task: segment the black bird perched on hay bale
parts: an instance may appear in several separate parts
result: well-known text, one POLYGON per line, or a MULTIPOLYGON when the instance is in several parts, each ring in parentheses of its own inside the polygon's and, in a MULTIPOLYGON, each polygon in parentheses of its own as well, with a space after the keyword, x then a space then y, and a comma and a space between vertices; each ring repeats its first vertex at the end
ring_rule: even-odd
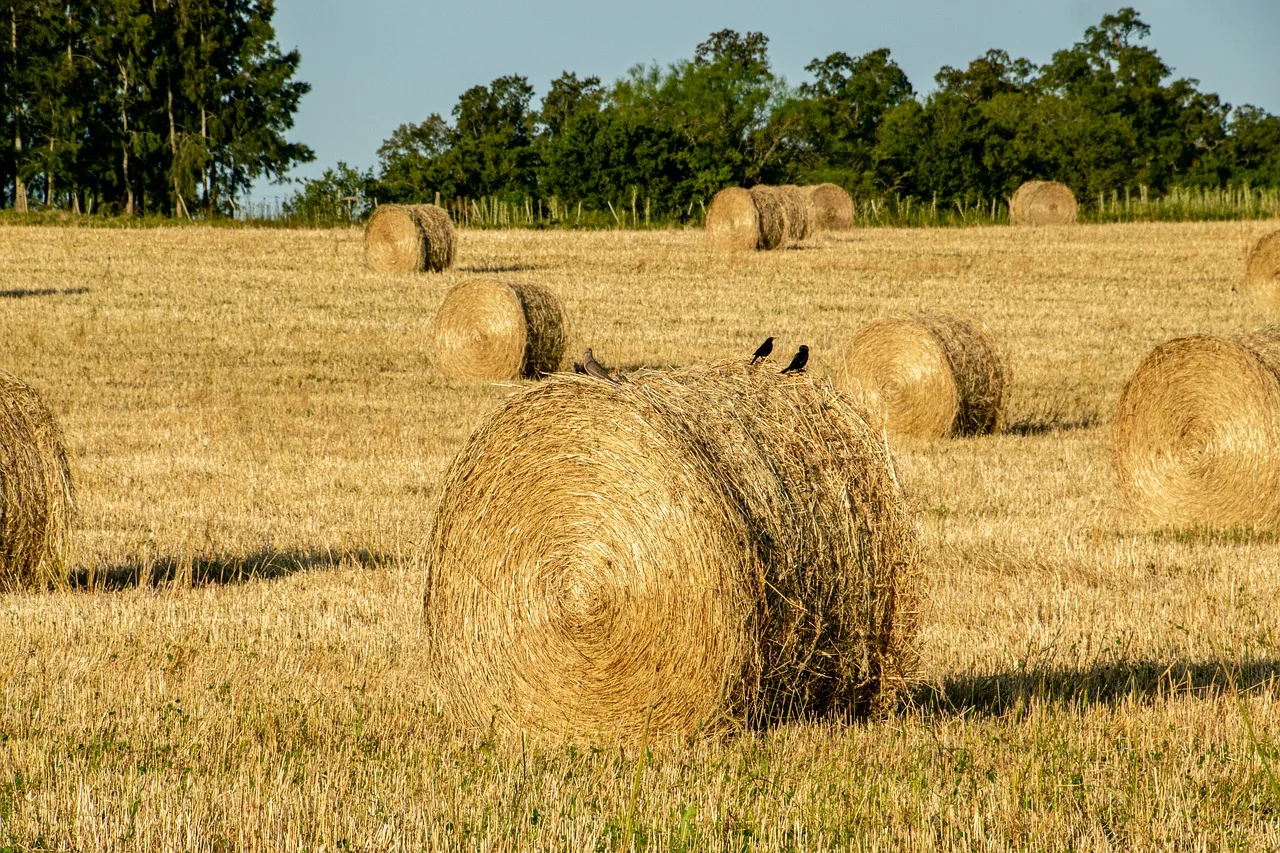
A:
POLYGON ((591 348, 587 348, 584 354, 583 363, 583 367, 586 374, 590 376, 617 384, 618 380, 611 376, 609 372, 595 360, 591 348))
POLYGON ((798 351, 791 361, 789 365, 780 372, 782 374, 799 373, 803 372, 807 363, 809 350, 807 345, 801 345, 798 351))
POLYGON ((771 354, 773 347, 773 342, 774 338, 770 336, 760 345, 754 353, 751 361, 751 365, 755 365, 759 361, 766 358, 771 354))

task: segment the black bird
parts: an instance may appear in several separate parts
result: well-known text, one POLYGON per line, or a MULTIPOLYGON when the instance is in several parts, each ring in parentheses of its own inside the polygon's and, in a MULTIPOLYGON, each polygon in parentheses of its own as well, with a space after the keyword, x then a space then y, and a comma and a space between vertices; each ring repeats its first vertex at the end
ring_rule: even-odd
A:
POLYGON ((751 361, 751 365, 755 365, 759 361, 768 357, 771 353, 773 349, 773 337, 771 336, 764 341, 754 353, 751 361))
POLYGON ((801 345, 798 351, 788 366, 781 371, 781 374, 800 373, 804 371, 808 358, 808 345, 801 345))
POLYGON ((587 348, 583 358, 583 367, 586 374, 592 377, 615 383, 617 382, 604 367, 599 364, 594 358, 591 348, 587 348))

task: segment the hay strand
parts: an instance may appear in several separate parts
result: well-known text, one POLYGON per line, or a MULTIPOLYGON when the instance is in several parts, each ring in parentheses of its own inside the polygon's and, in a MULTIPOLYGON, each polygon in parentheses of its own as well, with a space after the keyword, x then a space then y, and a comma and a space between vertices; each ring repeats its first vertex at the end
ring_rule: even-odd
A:
POLYGON ((456 249, 456 236, 448 212, 433 204, 420 205, 381 205, 375 209, 365 229, 365 251, 367 264, 376 271, 386 273, 442 271, 452 265, 456 249))
POLYGON ((854 227, 855 217, 853 201, 848 192, 838 185, 831 183, 824 183, 806 188, 808 199, 810 232, 849 230, 854 227))
POLYGON ((706 229, 709 245, 716 249, 739 250, 755 250, 760 248, 760 216, 750 191, 737 187, 731 187, 722 190, 714 196, 706 214, 706 229))
POLYGON ((1247 257, 1243 291, 1261 307, 1273 310, 1280 309, 1280 231, 1275 231, 1259 239, 1247 257))
POLYGON ((1077 202, 1071 189, 1064 184, 1053 181, 1027 181, 1018 188, 1010 200, 1010 224, 1037 226, 1074 224, 1077 220, 1077 202))
POLYGON ((37 392, 23 381, 0 370, 0 590, 47 588, 66 584, 70 530, 74 514, 74 500, 65 444, 56 420, 37 392))
POLYGON ((784 194, 777 187, 758 185, 749 190, 759 215, 759 248, 769 250, 784 248, 788 242, 789 227, 784 194))
POLYGON ((497 380, 538 377, 559 369, 569 346, 571 335, 568 315, 560 299, 549 289, 538 284, 506 282, 490 278, 474 278, 457 284, 446 293, 436 317, 434 338, 437 365, 445 376, 451 378, 497 380))
POLYGON ((989 433, 999 428, 1009 376, 1007 364, 991 333, 975 320, 948 314, 928 314, 912 317, 896 317, 874 321, 859 331, 844 351, 837 373, 837 383, 863 405, 873 421, 896 433, 926 437, 962 436, 989 433))
POLYGON ((727 725, 757 725, 832 711, 860 715, 886 709, 913 668, 915 534, 885 445, 849 402, 825 385, 727 363, 664 373, 640 373, 617 385, 574 376, 557 376, 513 398, 474 433, 446 473, 432 531, 424 606, 430 671, 451 712, 478 726, 574 733, 688 732, 727 725))
POLYGON ((1280 326, 1230 337, 1198 335, 1171 340, 1158 346, 1142 362, 1121 395, 1113 425, 1113 458, 1122 492, 1136 512, 1155 521, 1181 526, 1275 526, 1280 523, 1280 326))

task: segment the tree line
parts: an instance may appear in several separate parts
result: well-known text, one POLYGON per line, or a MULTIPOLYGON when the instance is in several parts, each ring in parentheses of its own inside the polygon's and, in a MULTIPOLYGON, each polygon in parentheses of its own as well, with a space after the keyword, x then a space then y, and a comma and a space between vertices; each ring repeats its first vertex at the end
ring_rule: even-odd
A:
POLYGON ((283 52, 275 41, 273 0, 72 0, 12 0, 0 3, 0 95, 3 99, 4 143, 0 151, 0 204, 22 211, 40 207, 86 212, 187 216, 231 214, 250 184, 259 176, 282 177, 294 164, 314 159, 310 148, 283 138, 308 84, 293 80, 300 58, 296 51, 283 52))
POLYGON ((556 199, 598 210, 642 197, 665 217, 688 218, 719 189, 731 185, 834 182, 862 197, 911 197, 947 205, 1004 199, 1025 179, 1061 179, 1084 199, 1134 188, 1158 195, 1176 187, 1280 186, 1280 118, 1254 106, 1231 106, 1190 79, 1178 78, 1147 42, 1150 30, 1133 8, 1123 8, 1086 30, 1081 39, 1039 66, 994 48, 962 68, 941 67, 928 94, 919 93, 886 48, 855 57, 839 51, 805 66, 812 78, 793 88, 771 70, 766 35, 722 30, 696 47, 693 57, 664 67, 639 65, 611 85, 567 71, 553 81, 537 106, 528 78, 512 74, 462 92, 448 121, 439 114, 397 127, 377 151, 377 168, 361 171, 342 163, 306 184, 289 205, 296 212, 318 211, 336 195, 408 203, 444 198, 556 199))

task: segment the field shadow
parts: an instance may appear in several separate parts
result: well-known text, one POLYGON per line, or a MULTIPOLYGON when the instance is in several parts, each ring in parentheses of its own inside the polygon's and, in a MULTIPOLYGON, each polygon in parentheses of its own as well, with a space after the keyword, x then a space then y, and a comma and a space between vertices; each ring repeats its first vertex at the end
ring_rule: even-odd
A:
POLYGON ((0 298, 14 299, 43 296, 62 296, 79 295, 91 292, 90 288, 82 286, 69 288, 16 288, 0 290, 0 298))
POLYGON ((142 586, 157 586, 172 583, 191 586, 226 585, 255 580, 271 580, 289 576, 304 571, 330 570, 349 560, 364 568, 372 568, 389 562, 383 557, 363 549, 339 552, 313 550, 286 552, 261 549, 246 555, 182 558, 162 557, 146 561, 138 560, 94 572, 87 569, 75 570, 69 578, 72 588, 117 590, 142 586))
POLYGON ((1006 424, 1001 431, 1005 434, 1024 436, 1037 436, 1057 432, 1068 432, 1089 429, 1101 424, 1101 418, 1092 412, 1080 416, 1070 417, 1055 415, 1031 415, 1006 424))
POLYGON ((475 264, 456 268, 461 272, 484 274, 500 274, 535 270, 540 267, 530 264, 512 263, 510 264, 475 264))
POLYGON ((1129 701, 1150 702, 1161 697, 1192 694, 1205 697, 1244 692, 1259 687, 1280 688, 1280 659, 1267 656, 1223 663, 1219 661, 1162 661, 1146 659, 1125 663, 1101 664, 1083 669, 1059 667, 1034 667, 996 674, 959 676, 916 688, 911 698, 912 704, 927 716, 999 717, 1024 709, 1033 702, 1067 705, 1113 705, 1129 701))

